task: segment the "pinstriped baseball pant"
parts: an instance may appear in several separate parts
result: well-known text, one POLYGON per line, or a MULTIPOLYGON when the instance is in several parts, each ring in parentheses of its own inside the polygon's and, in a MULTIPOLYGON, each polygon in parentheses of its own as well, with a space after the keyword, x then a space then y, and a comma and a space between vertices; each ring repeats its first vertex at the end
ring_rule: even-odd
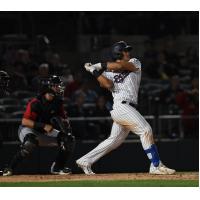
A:
POLYGON ((153 136, 151 127, 147 121, 144 118, 136 109, 131 106, 127 104, 123 104, 119 102, 120 103, 116 103, 113 105, 113 109, 111 112, 111 116, 114 121, 113 124, 110 136, 91 151, 78 160, 82 163, 87 163, 92 165, 92 164, 111 151, 115 149, 122 144, 125 139, 128 135, 130 131, 138 135, 140 138, 144 150, 149 148, 154 142, 153 140, 153 136))

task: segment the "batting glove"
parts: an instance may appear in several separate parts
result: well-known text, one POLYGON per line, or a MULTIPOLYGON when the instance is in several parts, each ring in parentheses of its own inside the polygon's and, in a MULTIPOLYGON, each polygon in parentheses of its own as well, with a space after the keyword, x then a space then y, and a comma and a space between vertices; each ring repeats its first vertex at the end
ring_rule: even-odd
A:
POLYGON ((102 69, 102 64, 101 63, 97 63, 93 65, 97 71, 98 71, 102 69))
POLYGON ((91 63, 85 63, 84 67, 86 70, 87 71, 91 73, 94 73, 92 72, 96 69, 95 68, 91 63))

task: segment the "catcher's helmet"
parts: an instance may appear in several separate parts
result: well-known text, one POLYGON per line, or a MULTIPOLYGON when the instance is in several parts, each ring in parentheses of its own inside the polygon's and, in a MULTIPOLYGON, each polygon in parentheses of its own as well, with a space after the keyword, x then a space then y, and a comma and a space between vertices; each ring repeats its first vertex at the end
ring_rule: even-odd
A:
POLYGON ((131 51, 132 49, 133 48, 129 45, 127 45, 127 43, 123 41, 120 41, 116 43, 112 46, 111 54, 112 52, 112 58, 113 60, 122 59, 123 55, 122 52, 125 51, 131 51))
POLYGON ((5 94, 6 92, 7 94, 8 84, 9 86, 10 77, 7 72, 3 71, 0 71, 0 84, 1 96, 5 94))
POLYGON ((40 84, 40 93, 43 94, 48 93, 52 93, 54 95, 63 95, 64 91, 64 86, 63 82, 59 76, 53 75, 51 76, 50 77, 45 79, 41 79, 40 84))

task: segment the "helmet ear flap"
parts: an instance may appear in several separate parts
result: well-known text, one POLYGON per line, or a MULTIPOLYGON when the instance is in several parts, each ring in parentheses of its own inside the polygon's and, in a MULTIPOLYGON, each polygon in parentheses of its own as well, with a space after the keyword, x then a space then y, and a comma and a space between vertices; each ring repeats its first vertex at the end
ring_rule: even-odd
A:
POLYGON ((113 45, 111 50, 112 54, 112 58, 114 61, 118 59, 122 59, 123 57, 123 51, 131 51, 132 49, 132 47, 128 45, 127 44, 127 43, 123 41, 119 41, 121 42, 118 42, 113 45))
POLYGON ((114 62, 115 60, 119 60, 123 58, 123 54, 121 53, 119 53, 113 56, 113 58, 114 62))
POLYGON ((122 59, 123 57, 123 53, 121 51, 118 55, 118 58, 116 59, 122 59))
POLYGON ((122 59, 123 55, 121 50, 120 50, 119 46, 113 46, 111 52, 112 50, 112 58, 114 61, 120 59, 122 59))

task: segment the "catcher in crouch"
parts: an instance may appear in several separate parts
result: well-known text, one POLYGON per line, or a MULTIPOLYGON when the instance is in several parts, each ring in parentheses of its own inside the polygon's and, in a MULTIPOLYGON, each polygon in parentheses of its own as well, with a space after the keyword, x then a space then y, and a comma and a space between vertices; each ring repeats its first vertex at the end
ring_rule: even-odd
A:
POLYGON ((50 171, 52 174, 56 174, 63 175, 71 173, 71 169, 68 168, 68 161, 73 151, 75 143, 75 139, 72 134, 70 125, 67 119, 66 114, 64 110, 62 96, 63 91, 62 82, 60 77, 54 75, 46 80, 41 81, 42 84, 40 93, 37 97, 32 99, 27 105, 26 110, 23 117, 22 122, 18 130, 18 134, 21 145, 20 149, 14 156, 11 160, 7 168, 3 172, 3 176, 8 176, 12 175, 15 168, 21 161, 32 153, 34 149, 40 146, 58 146, 58 153, 56 158, 51 167, 50 171))

